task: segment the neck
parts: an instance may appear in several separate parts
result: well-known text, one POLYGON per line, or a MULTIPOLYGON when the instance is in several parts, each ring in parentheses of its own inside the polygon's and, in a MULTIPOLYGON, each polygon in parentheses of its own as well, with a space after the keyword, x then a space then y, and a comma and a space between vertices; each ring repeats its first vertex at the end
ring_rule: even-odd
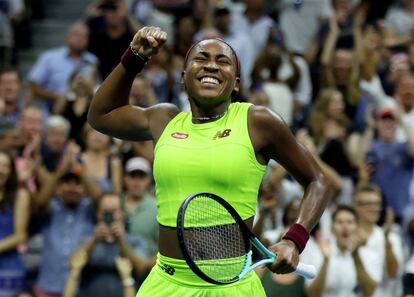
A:
POLYGON ((102 155, 106 155, 106 151, 104 150, 91 150, 91 149, 86 151, 86 154, 91 157, 102 157, 102 155))
POLYGON ((373 224, 369 223, 371 222, 361 221, 360 224, 360 228, 366 232, 366 233, 370 235, 373 231, 373 224))
POLYGON ((81 57, 82 53, 82 52, 77 50, 69 49, 69 54, 71 58, 75 59, 79 59, 81 57))
POLYGON ((193 122, 209 122, 217 120, 224 116, 227 112, 227 110, 225 110, 225 111, 219 114, 215 114, 204 116, 194 116, 193 114, 192 118, 193 122))
POLYGON ((124 34, 125 30, 125 26, 122 24, 112 24, 107 27, 107 33, 110 37, 115 39, 119 37, 123 34, 124 34))
POLYGON ((140 202, 144 197, 144 195, 138 195, 130 194, 128 193, 126 197, 128 201, 133 202, 140 202))
POLYGON ((245 14, 247 18, 248 18, 250 22, 254 22, 255 21, 260 17, 261 13, 261 12, 249 10, 245 12, 247 13, 245 14))

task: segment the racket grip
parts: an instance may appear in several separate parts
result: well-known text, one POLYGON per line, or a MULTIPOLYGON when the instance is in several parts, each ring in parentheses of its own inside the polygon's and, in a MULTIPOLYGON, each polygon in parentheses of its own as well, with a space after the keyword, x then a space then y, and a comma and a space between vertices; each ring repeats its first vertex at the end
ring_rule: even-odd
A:
POLYGON ((316 274, 316 270, 315 266, 299 262, 297 267, 295 273, 304 277, 308 279, 312 279, 315 278, 316 274))

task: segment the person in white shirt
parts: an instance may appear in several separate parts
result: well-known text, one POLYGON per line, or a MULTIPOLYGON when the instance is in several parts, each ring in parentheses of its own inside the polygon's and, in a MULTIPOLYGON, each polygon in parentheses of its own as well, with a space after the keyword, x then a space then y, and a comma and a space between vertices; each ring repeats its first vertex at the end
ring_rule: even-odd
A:
POLYGON ((316 236, 316 241, 319 246, 319 253, 317 249, 312 249, 312 253, 302 254, 301 261, 314 265, 318 271, 316 278, 306 281, 308 297, 357 297, 360 291, 363 296, 371 296, 374 292, 378 284, 369 274, 361 259, 359 248, 363 244, 365 239, 357 232, 359 227, 358 216, 353 206, 339 205, 332 215, 332 232, 334 236, 333 242, 330 242, 320 236, 316 236))
POLYGON ((373 296, 378 297, 382 296, 386 297, 401 296, 402 288, 401 286, 402 268, 404 258, 402 240, 400 234, 392 229, 394 221, 394 216, 392 210, 388 207, 387 212, 386 220, 382 228, 377 225, 382 211, 382 196, 380 188, 375 184, 362 182, 358 185, 354 191, 353 204, 359 216, 360 223, 359 226, 359 232, 364 234, 367 239, 366 243, 360 247, 359 252, 363 263, 371 277, 380 284, 373 296))

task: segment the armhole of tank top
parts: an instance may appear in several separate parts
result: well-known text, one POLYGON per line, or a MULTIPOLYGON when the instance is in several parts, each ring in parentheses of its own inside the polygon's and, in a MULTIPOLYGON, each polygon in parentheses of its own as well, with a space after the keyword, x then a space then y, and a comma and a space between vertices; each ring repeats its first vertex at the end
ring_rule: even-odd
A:
POLYGON ((170 130, 170 126, 174 124, 177 120, 183 116, 184 112, 179 112, 170 120, 164 128, 158 140, 154 145, 154 154, 158 147, 158 145, 165 137, 166 132, 170 130))
POLYGON ((255 105, 251 104, 245 109, 247 109, 245 113, 246 119, 246 124, 245 129, 247 137, 249 141, 248 142, 249 148, 252 154, 252 158, 254 159, 256 167, 261 170, 265 169, 267 168, 267 164, 262 164, 258 161, 256 157, 256 153, 251 139, 249 128, 249 115, 250 109, 255 105))

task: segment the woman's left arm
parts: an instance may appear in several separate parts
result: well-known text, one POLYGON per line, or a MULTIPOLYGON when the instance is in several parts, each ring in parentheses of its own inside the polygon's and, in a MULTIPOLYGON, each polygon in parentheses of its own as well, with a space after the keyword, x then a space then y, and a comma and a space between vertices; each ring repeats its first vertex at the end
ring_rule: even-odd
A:
MULTIPOLYGON (((273 272, 284 273, 292 272, 297 265, 299 260, 299 254, 304 247, 310 232, 319 220, 328 202, 331 195, 327 180, 321 169, 312 156, 302 145, 298 143, 291 131, 284 121, 277 115, 265 107, 254 106, 250 109, 249 122, 249 130, 254 148, 259 158, 263 158, 265 163, 272 159, 274 159, 286 169, 304 188, 304 193, 295 227, 295 235, 291 236, 288 240, 285 233, 285 238, 275 245, 271 247, 272 251, 278 254, 277 260, 269 267, 273 272)), ((289 230, 287 234, 293 235, 289 230)))
POLYGON ((24 189, 20 189, 17 193, 17 195, 14 207, 14 232, 10 236, 6 237, 0 241, 0 253, 16 248, 19 244, 24 242, 27 240, 28 232, 28 227, 30 208, 30 197, 28 192, 24 189))

